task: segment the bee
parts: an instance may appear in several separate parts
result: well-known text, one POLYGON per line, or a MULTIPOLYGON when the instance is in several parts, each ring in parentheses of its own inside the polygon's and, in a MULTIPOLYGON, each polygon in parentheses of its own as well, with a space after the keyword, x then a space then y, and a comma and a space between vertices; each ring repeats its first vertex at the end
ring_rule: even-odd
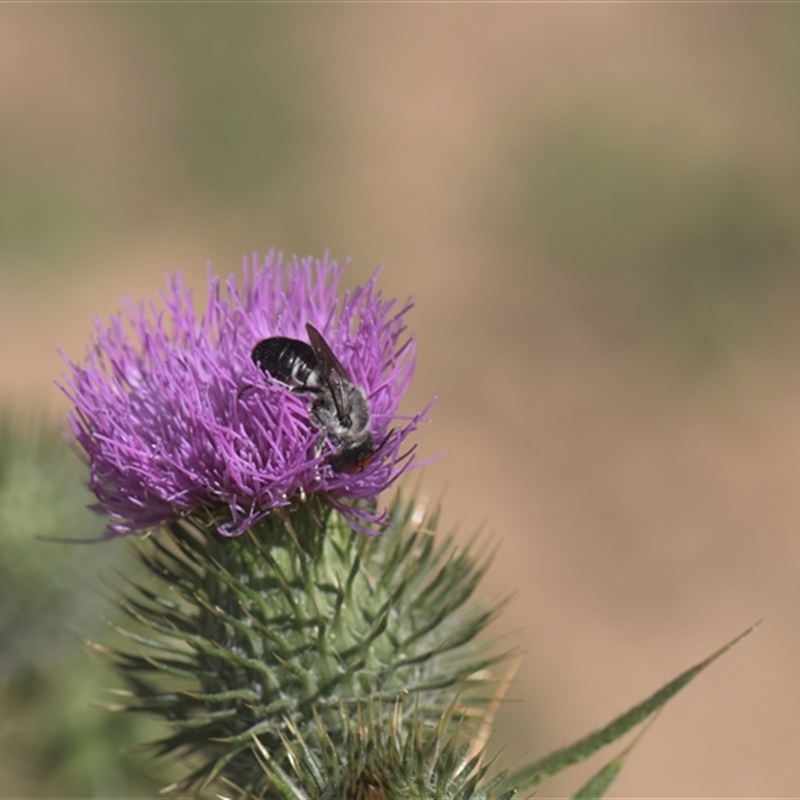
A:
POLYGON ((265 373, 286 386, 292 391, 310 396, 309 411, 312 423, 324 432, 324 436, 336 450, 327 458, 327 462, 336 472, 358 472, 368 464, 376 452, 371 431, 371 415, 366 395, 363 389, 353 383, 349 375, 319 331, 308 323, 306 329, 310 343, 281 336, 267 338, 258 342, 252 350, 252 359, 265 373))

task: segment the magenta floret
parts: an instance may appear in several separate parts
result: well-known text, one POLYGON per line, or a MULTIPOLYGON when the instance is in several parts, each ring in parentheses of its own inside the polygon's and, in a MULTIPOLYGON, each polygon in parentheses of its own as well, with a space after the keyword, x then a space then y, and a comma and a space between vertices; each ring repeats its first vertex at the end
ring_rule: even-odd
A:
POLYGON ((260 265, 256 257, 245 261, 241 287, 232 275, 224 283, 210 274, 208 306, 199 318, 195 313, 191 294, 178 274, 170 276, 161 304, 129 304, 106 325, 99 321, 83 364, 66 359, 69 369, 62 387, 74 406, 69 418, 73 433, 88 457, 91 487, 98 499, 95 509, 109 516, 107 537, 151 529, 184 516, 205 514, 227 535, 237 535, 273 511, 317 493, 363 529, 380 521, 374 500, 411 465, 415 448, 405 443, 426 412, 400 421, 397 408, 414 368, 414 342, 406 333, 404 317, 411 303, 398 308, 395 300, 384 300, 376 288, 376 276, 349 293, 337 294, 343 267, 326 257, 283 260, 280 254, 270 253, 260 265), (306 340, 306 322, 319 329, 353 379, 368 395, 374 441, 383 445, 359 472, 335 472, 327 462, 332 447, 309 419, 308 400, 266 376, 251 360, 251 348, 261 339, 277 335, 306 340))

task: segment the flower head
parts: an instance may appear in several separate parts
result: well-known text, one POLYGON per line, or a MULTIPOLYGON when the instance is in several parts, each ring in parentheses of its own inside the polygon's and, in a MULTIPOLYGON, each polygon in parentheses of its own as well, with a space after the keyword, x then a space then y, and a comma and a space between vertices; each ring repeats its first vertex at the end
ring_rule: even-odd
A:
POLYGON ((209 276, 206 312, 196 316, 192 296, 178 273, 170 276, 160 304, 128 304, 107 325, 99 320, 82 365, 66 359, 68 370, 62 388, 75 406, 69 416, 72 431, 87 456, 97 510, 108 515, 107 537, 145 530, 200 512, 220 521, 220 532, 236 536, 274 510, 291 505, 296 499, 318 494, 361 527, 379 519, 373 500, 410 466, 415 448, 404 443, 426 412, 401 420, 397 415, 399 401, 410 380, 414 364, 414 341, 406 335, 404 317, 411 303, 399 307, 376 291, 376 274, 363 285, 340 296, 337 289, 344 268, 326 257, 287 260, 272 252, 262 262, 245 260, 241 286, 232 275, 223 285, 218 277, 209 276), (275 335, 308 342, 307 324, 318 330, 368 401, 371 438, 377 443, 373 457, 352 470, 334 470, 336 447, 312 417, 309 397, 273 379, 255 364, 251 355, 255 343, 275 335))

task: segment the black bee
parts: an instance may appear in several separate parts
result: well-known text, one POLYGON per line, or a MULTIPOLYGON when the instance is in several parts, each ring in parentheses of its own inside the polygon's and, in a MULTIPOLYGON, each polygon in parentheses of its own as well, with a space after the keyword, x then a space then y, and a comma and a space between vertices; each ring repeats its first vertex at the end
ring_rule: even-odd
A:
POLYGON ((322 430, 336 450, 326 460, 335 472, 357 472, 364 468, 376 451, 370 429, 371 415, 364 390, 356 386, 319 331, 308 323, 306 327, 310 343, 285 337, 271 337, 258 342, 252 350, 252 359, 262 370, 297 393, 308 393, 312 397, 309 408, 311 421, 322 430))

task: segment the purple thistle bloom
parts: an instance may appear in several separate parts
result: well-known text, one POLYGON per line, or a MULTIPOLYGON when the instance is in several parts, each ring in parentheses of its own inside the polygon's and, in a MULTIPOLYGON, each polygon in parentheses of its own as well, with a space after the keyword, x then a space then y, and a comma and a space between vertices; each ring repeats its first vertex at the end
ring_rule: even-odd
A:
POLYGON ((89 461, 91 487, 99 501, 95 509, 110 516, 106 538, 156 527, 188 515, 214 519, 223 535, 238 535, 273 511, 316 493, 362 530, 381 521, 382 515, 376 511, 375 498, 411 466, 415 448, 404 443, 426 413, 399 420, 398 403, 412 376, 415 352, 413 340, 406 335, 404 317, 411 303, 397 309, 376 290, 376 273, 367 283, 339 297, 337 291, 344 267, 331 260, 293 257, 285 266, 281 254, 270 253, 261 265, 245 260, 242 286, 230 275, 223 288, 219 278, 209 275, 209 301, 204 315, 196 317, 192 297, 178 273, 169 277, 162 310, 152 303, 127 306, 106 325, 98 320, 85 362, 79 365, 65 358, 69 368, 62 389, 75 405, 68 420, 89 461), (356 384, 365 390, 371 415, 371 430, 377 449, 372 459, 357 472, 337 472, 326 462, 335 449, 309 417, 309 398, 293 392, 261 371, 251 358, 252 347, 262 338, 281 336, 307 341, 306 323, 319 329, 356 384))

